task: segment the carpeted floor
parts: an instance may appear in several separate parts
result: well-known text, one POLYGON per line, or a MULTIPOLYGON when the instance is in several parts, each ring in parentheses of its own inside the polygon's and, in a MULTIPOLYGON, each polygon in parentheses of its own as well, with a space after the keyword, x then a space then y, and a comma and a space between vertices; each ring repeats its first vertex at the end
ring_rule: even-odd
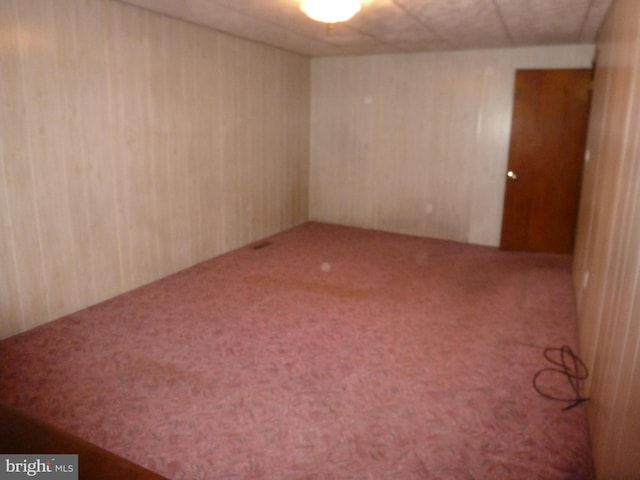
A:
MULTIPOLYGON (((177 479, 593 479, 584 406, 562 412, 563 404, 541 398, 530 385, 534 374, 548 365, 542 354, 546 346, 576 345, 576 317, 568 256, 511 253, 489 248, 316 223, 310 223, 272 237, 262 248, 243 248, 55 322, 0 342, 0 398, 165 476, 177 479)), ((564 379, 550 375, 543 379, 544 387, 561 394, 571 393, 564 379)))

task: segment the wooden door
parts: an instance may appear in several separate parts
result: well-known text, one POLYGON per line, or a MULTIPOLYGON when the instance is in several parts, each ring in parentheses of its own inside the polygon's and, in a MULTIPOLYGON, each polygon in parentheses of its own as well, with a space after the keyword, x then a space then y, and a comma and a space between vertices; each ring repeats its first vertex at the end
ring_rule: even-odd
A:
POLYGON ((501 239, 501 249, 561 253, 573 253, 589 110, 592 71, 583 69, 564 69, 560 70, 518 70, 516 74, 512 129, 504 203, 501 239))

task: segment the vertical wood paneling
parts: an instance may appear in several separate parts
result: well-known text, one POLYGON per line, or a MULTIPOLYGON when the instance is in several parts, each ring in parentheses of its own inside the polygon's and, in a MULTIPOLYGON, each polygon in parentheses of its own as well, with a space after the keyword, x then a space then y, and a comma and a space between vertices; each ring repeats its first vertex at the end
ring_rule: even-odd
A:
POLYGON ((619 479, 636 478, 640 468, 637 452, 640 447, 640 364, 640 164, 640 32, 640 4, 632 0, 618 0, 614 5, 601 32, 588 147, 591 158, 585 168, 574 271, 579 313, 579 330, 582 355, 592 372, 587 386, 590 399, 589 416, 594 455, 598 477, 619 479))
POLYGON ((509 142, 514 75, 516 68, 582 68, 591 66, 593 46, 574 46, 442 53, 313 59, 312 64, 312 110, 310 215, 312 219, 490 245, 499 245, 504 186, 509 142))
POLYGON ((303 67, 309 60, 300 60, 297 70, 289 67, 288 54, 271 48, 257 46, 232 37, 220 37, 219 50, 221 68, 220 85, 220 101, 225 121, 221 125, 221 167, 229 181, 224 186, 225 245, 241 244, 274 232, 273 225, 289 224, 307 216, 307 170, 303 165, 307 163, 309 130, 309 101, 301 105, 299 98, 309 98, 309 73, 303 67), (273 115, 280 110, 281 115, 273 115))
POLYGON ((0 318, 7 319, 0 323, 0 337, 6 336, 15 331, 19 331, 25 328, 24 322, 25 308, 23 304, 26 299, 20 292, 20 286, 23 280, 16 275, 16 263, 20 260, 16 248, 16 237, 18 225, 14 225, 14 211, 18 206, 12 195, 20 190, 27 203, 31 193, 28 183, 23 180, 25 176, 24 159, 26 155, 19 156, 19 148, 21 127, 25 124, 24 115, 16 115, 8 125, 7 110, 15 110, 18 101, 16 94, 20 92, 20 78, 17 71, 18 59, 18 34, 16 15, 12 4, 0 3, 0 29, 3 33, 0 48, 0 75, 2 79, 2 88, 0 88, 0 123, 7 128, 0 134, 0 215, 2 219, 0 223, 0 271, 5 273, 0 278, 0 318), (16 185, 11 186, 10 180, 16 178, 16 185), (17 179, 22 180, 22 185, 17 185, 17 179), (9 90, 14 95, 6 95, 9 90), (9 159, 17 159, 18 161, 13 160, 10 165, 9 159), (13 56, 7 53, 13 51, 13 56))
POLYGON ((308 199, 309 59, 222 34, 110 0, 0 0, 0 132, 0 272, 0 338, 27 329, 306 220, 308 199))
POLYGON ((2 54, 0 60, 2 79, 0 120, 2 124, 2 154, 5 194, 6 200, 2 224, 8 227, 3 228, 3 233, 10 235, 1 242, 11 248, 11 256, 2 254, 2 272, 9 272, 1 277, 4 287, 0 290, 5 294, 11 294, 11 298, 2 298, 2 334, 15 333, 17 327, 27 328, 29 318, 49 318, 48 294, 43 269, 44 262, 42 254, 39 218, 37 214, 37 194, 32 174, 30 131, 25 103, 22 56, 36 57, 46 54, 46 45, 41 35, 29 26, 20 24, 18 10, 14 3, 2 2, 0 14, 3 36, 2 54))

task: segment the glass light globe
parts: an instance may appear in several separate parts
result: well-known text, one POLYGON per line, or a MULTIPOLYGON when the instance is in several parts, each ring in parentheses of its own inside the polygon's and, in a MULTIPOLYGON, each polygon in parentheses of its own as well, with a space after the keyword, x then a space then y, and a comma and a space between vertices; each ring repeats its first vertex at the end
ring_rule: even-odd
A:
POLYGON ((346 21, 353 17, 361 8, 361 0, 303 0, 299 8, 308 16, 315 21, 329 24, 346 21))

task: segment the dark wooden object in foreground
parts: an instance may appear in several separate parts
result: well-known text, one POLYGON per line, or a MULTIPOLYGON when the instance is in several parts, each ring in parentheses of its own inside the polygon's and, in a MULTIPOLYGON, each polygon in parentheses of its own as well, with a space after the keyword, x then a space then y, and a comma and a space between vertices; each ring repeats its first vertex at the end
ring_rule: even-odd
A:
POLYGON ((167 480, 166 478, 99 447, 91 443, 35 418, 15 408, 0 402, 0 453, 11 454, 77 454, 79 465, 79 478, 89 480, 167 480))

